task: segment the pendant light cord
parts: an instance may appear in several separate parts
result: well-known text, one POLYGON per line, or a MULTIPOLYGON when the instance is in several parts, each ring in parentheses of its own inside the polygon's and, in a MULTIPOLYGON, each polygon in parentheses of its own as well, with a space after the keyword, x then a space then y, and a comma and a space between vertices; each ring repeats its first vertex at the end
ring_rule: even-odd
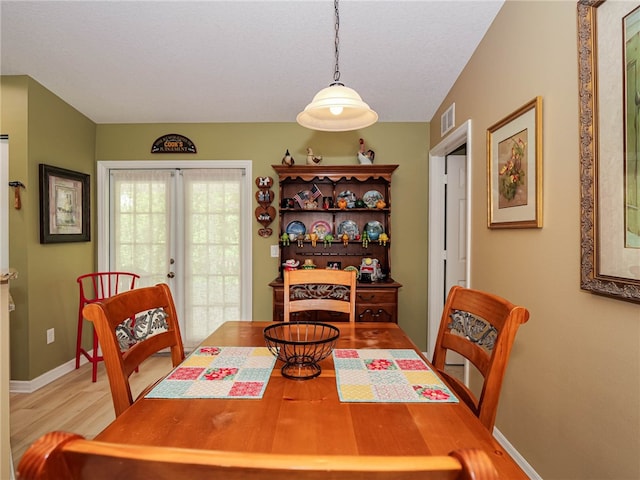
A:
POLYGON ((335 52, 335 59, 334 82, 338 84, 340 79, 339 62, 339 22, 340 24, 339 17, 339 5, 338 7, 339 0, 334 0, 335 20, 335 38, 334 42, 335 52))

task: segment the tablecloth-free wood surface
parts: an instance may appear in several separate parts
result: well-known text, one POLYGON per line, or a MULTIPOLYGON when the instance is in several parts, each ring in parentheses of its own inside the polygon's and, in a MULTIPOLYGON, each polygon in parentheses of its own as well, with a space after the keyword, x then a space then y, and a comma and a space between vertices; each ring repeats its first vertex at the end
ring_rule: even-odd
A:
MULTIPOLYGON (((261 399, 168 399, 140 398, 95 438, 98 440, 134 444, 270 453, 378 455, 445 455, 456 449, 471 447, 487 451, 502 478, 513 480, 528 477, 489 432, 463 403, 353 403, 341 402, 338 395, 333 360, 331 356, 321 362, 322 372, 317 379, 302 381, 290 380, 281 376, 279 360, 272 371, 268 385, 261 399)), ((376 322, 335 323, 341 331, 336 349, 413 349, 421 356, 417 348, 397 324, 376 322)), ((226 322, 203 342, 200 346, 264 346, 263 329, 272 322, 226 322)))

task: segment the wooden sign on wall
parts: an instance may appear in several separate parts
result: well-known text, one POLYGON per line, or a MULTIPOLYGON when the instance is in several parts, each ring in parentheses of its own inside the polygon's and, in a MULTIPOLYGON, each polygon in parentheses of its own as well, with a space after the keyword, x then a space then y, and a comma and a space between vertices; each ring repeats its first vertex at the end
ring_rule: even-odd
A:
POLYGON ((151 149, 151 153, 197 153, 195 145, 189 138, 179 134, 168 134, 160 137, 154 141, 151 149))

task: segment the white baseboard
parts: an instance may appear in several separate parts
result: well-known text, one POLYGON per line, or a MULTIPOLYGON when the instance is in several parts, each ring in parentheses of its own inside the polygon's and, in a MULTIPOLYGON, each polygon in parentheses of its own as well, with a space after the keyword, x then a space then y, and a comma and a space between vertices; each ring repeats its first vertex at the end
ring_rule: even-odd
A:
POLYGON ((532 480, 542 480, 542 479, 533 468, 498 429, 494 427, 493 436, 504 449, 522 469, 529 477, 532 480))
MULTIPOLYGON (((494 427, 493 436, 504 449, 523 470, 528 475, 531 480, 542 480, 542 479, 533 468, 508 440, 498 429, 494 427)), ((431 358, 427 356, 427 352, 422 352, 425 358, 431 358)), ((468 374, 465 367, 465 378, 468 374)))
MULTIPOLYGON (((31 380, 27 381, 11 380, 9 387, 11 393, 31 393, 72 371, 75 369, 75 358, 31 380)), ((80 363, 81 366, 89 361, 83 356, 81 356, 80 363)))

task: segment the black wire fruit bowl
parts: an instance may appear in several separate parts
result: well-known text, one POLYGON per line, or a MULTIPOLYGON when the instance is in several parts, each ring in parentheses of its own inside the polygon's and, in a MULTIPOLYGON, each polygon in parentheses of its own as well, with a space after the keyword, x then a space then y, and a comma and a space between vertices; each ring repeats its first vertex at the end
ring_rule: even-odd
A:
POLYGON ((332 353, 340 333, 337 327, 324 323, 301 321, 297 322, 283 322, 270 325, 264 329, 264 336, 267 347, 273 355, 284 363, 281 370, 283 376, 291 379, 304 380, 317 377, 321 372, 321 368, 318 363, 332 353))

